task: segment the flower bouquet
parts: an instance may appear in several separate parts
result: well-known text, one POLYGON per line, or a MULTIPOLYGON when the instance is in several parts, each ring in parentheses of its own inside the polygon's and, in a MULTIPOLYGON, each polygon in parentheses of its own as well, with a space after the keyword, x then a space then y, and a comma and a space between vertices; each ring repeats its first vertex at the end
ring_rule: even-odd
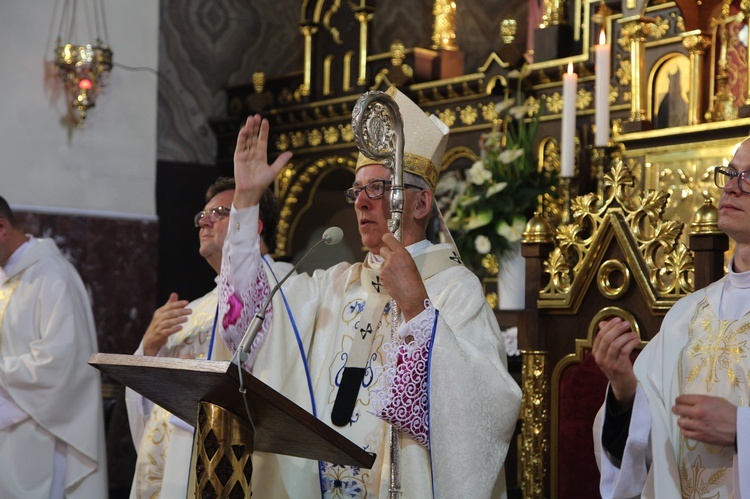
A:
POLYGON ((519 78, 519 90, 513 100, 507 98, 495 106, 496 117, 492 131, 483 135, 480 144, 481 156, 467 171, 446 173, 437 188, 436 197, 464 261, 478 274, 491 274, 497 272, 498 262, 519 244, 527 221, 532 215, 542 195, 550 192, 556 180, 550 172, 539 172, 532 149, 539 122, 538 106, 532 98, 522 103, 519 78))

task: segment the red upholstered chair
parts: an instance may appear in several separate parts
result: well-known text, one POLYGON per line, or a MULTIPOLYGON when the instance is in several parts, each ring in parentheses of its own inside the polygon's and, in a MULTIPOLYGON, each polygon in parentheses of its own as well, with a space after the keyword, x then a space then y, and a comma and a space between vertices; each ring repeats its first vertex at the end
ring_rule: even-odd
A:
MULTIPOLYGON (((607 380, 597 365, 591 352, 594 339, 598 331, 598 322, 608 316, 618 315, 636 325, 634 329, 640 337, 640 328, 631 313, 615 307, 604 310, 592 319, 587 339, 576 340, 575 353, 569 354, 560 361, 552 374, 551 407, 551 467, 554 471, 551 475, 551 489, 556 491, 556 497, 583 498, 599 498, 599 473, 594 454, 594 446, 592 434, 592 423, 599 409, 603 403, 607 386, 607 380)), ((631 355, 633 362, 646 342, 642 342, 631 355)))

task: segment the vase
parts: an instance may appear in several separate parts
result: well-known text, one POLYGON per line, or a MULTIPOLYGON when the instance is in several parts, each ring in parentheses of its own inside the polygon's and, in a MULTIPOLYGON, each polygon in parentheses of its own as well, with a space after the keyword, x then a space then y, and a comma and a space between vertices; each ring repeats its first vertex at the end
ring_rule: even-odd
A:
POLYGON ((525 259, 521 253, 521 241, 513 244, 512 250, 506 253, 499 259, 498 270, 498 308, 501 310, 523 310, 525 307, 525 259))

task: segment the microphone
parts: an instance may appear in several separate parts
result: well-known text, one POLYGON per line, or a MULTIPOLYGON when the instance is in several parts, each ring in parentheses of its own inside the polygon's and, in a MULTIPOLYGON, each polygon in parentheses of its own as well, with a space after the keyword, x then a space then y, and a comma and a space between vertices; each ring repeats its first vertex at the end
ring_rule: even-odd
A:
POLYGON ((273 288, 260 309, 256 313, 246 331, 233 357, 232 362, 239 365, 239 362, 243 362, 247 359, 248 353, 255 338, 260 329, 265 318, 265 312, 275 294, 284 282, 298 269, 305 259, 317 249, 321 244, 332 245, 338 244, 343 239, 343 232, 341 228, 334 226, 328 228, 323 234, 320 241, 313 245, 284 277, 273 288))

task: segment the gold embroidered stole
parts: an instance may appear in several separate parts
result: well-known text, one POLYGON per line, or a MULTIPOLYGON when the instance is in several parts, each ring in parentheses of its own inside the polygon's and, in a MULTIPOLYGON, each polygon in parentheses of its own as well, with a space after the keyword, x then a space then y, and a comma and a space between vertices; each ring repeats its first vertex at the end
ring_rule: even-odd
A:
MULTIPOLYGON (((689 327, 689 340, 680 353, 678 368, 679 394, 702 394, 721 397, 738 406, 747 406, 748 394, 748 375, 750 371, 750 347, 748 343, 750 327, 750 315, 746 315, 739 320, 719 320, 706 297, 697 306, 689 327)), ((678 463, 683 497, 729 497, 733 482, 732 467, 734 449, 730 446, 711 445, 680 437, 678 463)))
MULTIPOLYGON (((336 426, 343 426, 349 423, 367 365, 374 337, 382 326, 382 318, 391 297, 380 281, 380 265, 370 266, 366 260, 360 273, 360 284, 367 294, 365 306, 347 358, 332 411, 331 420, 336 426)), ((424 253, 413 257, 423 281, 452 266, 461 265, 461 260, 453 249, 448 248, 424 253)))

